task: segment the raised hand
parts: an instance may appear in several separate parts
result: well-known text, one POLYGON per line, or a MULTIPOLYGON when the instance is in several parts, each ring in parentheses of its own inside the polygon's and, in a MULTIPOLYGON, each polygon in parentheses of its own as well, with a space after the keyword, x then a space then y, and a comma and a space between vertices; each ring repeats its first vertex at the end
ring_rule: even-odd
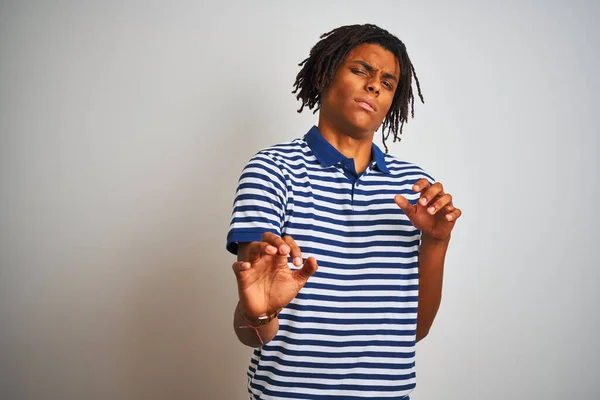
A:
POLYGON ((404 212, 415 227, 421 231, 424 237, 440 241, 448 240, 456 221, 462 214, 461 210, 455 207, 452 202, 452 196, 444 191, 443 185, 437 182, 432 185, 424 178, 416 182, 412 188, 416 193, 420 193, 420 198, 416 205, 412 205, 405 197, 399 194, 395 196, 395 202, 404 212))
POLYGON ((288 257, 291 257, 293 264, 298 267, 302 265, 302 256, 301 251, 291 236, 281 237, 267 231, 260 242, 241 244, 238 253, 238 261, 234 263, 232 267, 237 279, 239 299, 239 305, 247 315, 254 318, 272 313, 277 310, 286 306, 296 295, 318 268, 315 258, 309 257, 301 268, 293 270, 288 265, 288 257))

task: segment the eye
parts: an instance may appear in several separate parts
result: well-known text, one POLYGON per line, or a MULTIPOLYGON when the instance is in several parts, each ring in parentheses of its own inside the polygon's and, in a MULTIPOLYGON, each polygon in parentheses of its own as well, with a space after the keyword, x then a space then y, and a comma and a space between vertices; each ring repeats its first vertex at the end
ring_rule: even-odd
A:
POLYGON ((393 84, 392 84, 388 81, 383 81, 383 85, 387 88, 391 90, 392 88, 393 90, 393 84))
POLYGON ((352 72, 358 75, 362 75, 365 76, 367 75, 366 71, 365 71, 361 69, 351 69, 352 72))

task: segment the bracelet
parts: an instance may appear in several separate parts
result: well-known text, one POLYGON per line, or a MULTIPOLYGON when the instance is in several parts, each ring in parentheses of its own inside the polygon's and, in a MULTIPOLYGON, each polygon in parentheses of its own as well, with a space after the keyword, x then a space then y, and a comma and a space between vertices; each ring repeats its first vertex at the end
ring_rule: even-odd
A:
POLYGON ((239 326, 240 329, 250 328, 254 330, 260 341, 261 345, 264 345, 264 342, 259 332, 258 327, 250 325, 245 325, 247 326, 239 326))
POLYGON ((276 318, 277 318, 282 309, 282 308, 276 310, 270 314, 266 314, 258 317, 251 317, 240 307, 238 302, 238 309, 243 319, 248 322, 250 326, 254 326, 257 327, 266 325, 276 318))
POLYGON ((240 329, 244 329, 249 328, 254 330, 260 341, 261 345, 264 345, 264 342, 259 332, 259 327, 266 325, 278 316, 282 309, 275 310, 273 313, 253 318, 247 315, 240 307, 238 302, 237 308, 241 316, 249 325, 239 326, 240 329))

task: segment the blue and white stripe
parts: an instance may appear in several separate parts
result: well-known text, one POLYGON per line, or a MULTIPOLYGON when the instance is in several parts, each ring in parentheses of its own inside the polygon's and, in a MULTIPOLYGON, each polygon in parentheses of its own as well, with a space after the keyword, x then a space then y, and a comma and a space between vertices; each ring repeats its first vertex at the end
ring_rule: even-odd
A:
POLYGON ((242 172, 236 196, 227 245, 228 250, 235 254, 239 242, 259 241, 266 231, 293 236, 305 257, 313 256, 318 260, 319 270, 279 316, 280 330, 272 341, 254 351, 248 371, 250 399, 403 399, 415 388, 415 342, 417 317, 419 232, 394 202, 394 194, 401 193, 413 203, 419 198, 410 188, 420 178, 433 179, 418 167, 384 154, 373 144, 374 161, 359 178, 354 172, 353 163, 324 140, 315 126, 304 138, 271 147, 256 154, 242 172))

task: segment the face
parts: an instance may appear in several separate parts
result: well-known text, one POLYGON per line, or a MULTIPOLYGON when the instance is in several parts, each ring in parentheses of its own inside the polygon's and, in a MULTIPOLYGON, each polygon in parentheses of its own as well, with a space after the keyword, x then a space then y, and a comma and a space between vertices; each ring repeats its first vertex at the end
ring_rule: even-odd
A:
POLYGON ((345 134, 357 139, 372 138, 373 133, 377 130, 382 123, 390 108, 400 77, 400 67, 398 61, 391 52, 376 44, 361 44, 352 50, 336 72, 330 85, 321 93, 320 106, 320 122, 345 134))

